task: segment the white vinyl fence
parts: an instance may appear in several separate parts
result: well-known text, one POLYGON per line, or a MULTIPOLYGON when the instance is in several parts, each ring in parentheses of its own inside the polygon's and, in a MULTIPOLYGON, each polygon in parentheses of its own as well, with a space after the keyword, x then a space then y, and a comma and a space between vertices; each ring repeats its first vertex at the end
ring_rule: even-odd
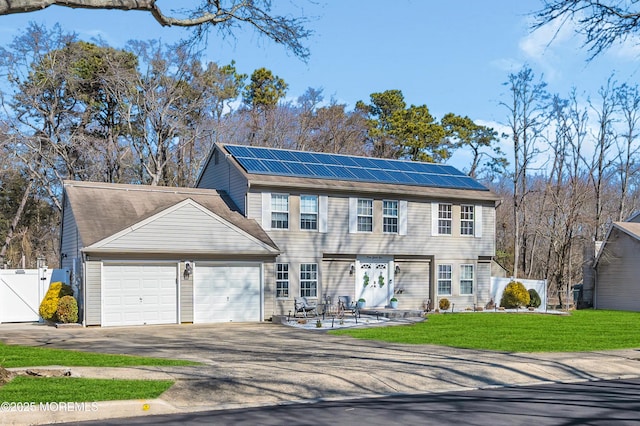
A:
POLYGON ((53 270, 45 268, 39 269, 22 269, 14 270, 0 269, 0 323, 13 322, 34 322, 40 319, 39 312, 38 314, 40 304, 46 293, 51 282, 60 281, 68 283, 70 278, 67 270, 53 270))
POLYGON ((499 306, 505 287, 512 281, 519 281, 529 290, 534 288, 541 298, 542 302, 538 310, 546 310, 547 304, 547 280, 533 280, 521 279, 507 278, 491 277, 491 287, 490 294, 497 307, 499 306))

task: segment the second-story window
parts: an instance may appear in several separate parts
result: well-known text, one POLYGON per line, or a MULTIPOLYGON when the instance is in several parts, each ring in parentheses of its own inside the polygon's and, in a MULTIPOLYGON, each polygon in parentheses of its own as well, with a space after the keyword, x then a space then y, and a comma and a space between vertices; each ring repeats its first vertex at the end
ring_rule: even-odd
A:
POLYGON ((369 199, 357 199, 357 232, 373 232, 373 200, 369 199))
POLYGON ((438 234, 443 235, 452 235, 452 204, 442 204, 442 203, 438 205, 438 234))
POLYGON ((289 229, 289 196, 285 194, 271 194, 271 229, 289 229))
POLYGON ((398 201, 383 200, 383 233, 398 233, 398 201))
POLYGON ((300 229, 305 230, 318 230, 318 197, 314 195, 300 195, 300 229))
POLYGON ((461 212, 460 235, 469 235, 474 236, 474 222, 475 218, 474 213, 474 205, 461 205, 461 212))

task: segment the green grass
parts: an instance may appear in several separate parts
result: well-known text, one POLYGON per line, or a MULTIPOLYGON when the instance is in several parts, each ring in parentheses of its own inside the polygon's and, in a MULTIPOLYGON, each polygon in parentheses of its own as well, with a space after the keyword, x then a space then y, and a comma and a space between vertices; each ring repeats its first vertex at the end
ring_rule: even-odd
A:
POLYGON ((19 367, 46 366, 52 365, 71 366, 112 367, 137 366, 170 366, 199 365, 199 363, 190 361, 122 355, 104 354, 77 351, 15 345, 7 345, 0 342, 0 365, 6 368, 19 367))
POLYGON ((0 388, 0 401, 5 402, 39 403, 50 402, 88 402, 114 400, 147 399, 157 398, 174 383, 169 380, 121 380, 74 378, 65 377, 55 378, 41 378, 20 376, 15 378, 0 388))
POLYGON ((579 310, 567 315, 548 315, 524 313, 478 313, 436 314, 428 316, 428 321, 406 326, 377 327, 358 329, 342 329, 329 332, 336 335, 348 335, 356 338, 408 344, 431 344, 461 348, 482 349, 509 352, 571 352, 631 348, 640 348, 640 313, 632 312, 589 310, 579 310))

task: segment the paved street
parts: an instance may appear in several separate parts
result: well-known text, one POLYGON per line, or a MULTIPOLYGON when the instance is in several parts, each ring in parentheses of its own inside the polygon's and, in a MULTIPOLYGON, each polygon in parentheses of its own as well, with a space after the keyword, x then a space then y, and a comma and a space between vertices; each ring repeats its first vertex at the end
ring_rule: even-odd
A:
MULTIPOLYGON (((257 324, 184 325, 96 328, 55 328, 34 324, 0 325, 0 338, 7 343, 111 353, 118 353, 186 359, 203 362, 201 367, 146 367, 121 369, 103 368, 72 368, 73 374, 89 377, 168 379, 176 380, 176 384, 157 400, 149 401, 148 410, 142 411, 142 401, 100 403, 96 413, 46 413, 48 421, 71 421, 137 415, 160 414, 262 406, 303 401, 339 401, 343 399, 431 392, 447 392, 501 386, 640 377, 640 351, 635 349, 584 353, 504 353, 458 349, 428 345, 405 345, 376 342, 329 335, 321 331, 304 330, 267 323, 257 324)), ((23 413, 10 413, 16 415, 9 420, 16 422, 26 421, 23 413)))
POLYGON ((178 426, 183 424, 198 425, 252 425, 273 426, 286 424, 297 425, 351 425, 355 424, 378 425, 407 425, 432 424, 457 426, 462 425, 491 425, 495 426, 530 425, 636 425, 640 424, 640 379, 614 381, 602 381, 501 388, 469 391, 375 398, 308 404, 283 405, 255 408, 120 419, 109 421, 90 422, 81 424, 122 425, 162 424, 178 426))

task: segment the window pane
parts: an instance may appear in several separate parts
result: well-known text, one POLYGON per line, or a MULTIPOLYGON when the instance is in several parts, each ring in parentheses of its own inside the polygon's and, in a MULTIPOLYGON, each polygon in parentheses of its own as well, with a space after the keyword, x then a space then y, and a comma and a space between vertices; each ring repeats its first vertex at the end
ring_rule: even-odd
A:
POLYGON ((473 283, 474 265, 461 265, 460 282, 460 294, 473 294, 473 283))
POLYGON ((398 201, 383 201, 383 233, 398 233, 398 201))
POLYGON ((373 228, 373 200, 363 199, 358 199, 357 215, 357 228, 358 232, 372 232, 373 228))
POLYGON ((438 295, 451 295, 452 272, 451 265, 438 265, 438 295))
POLYGON ((307 230, 317 230, 318 228, 317 221, 318 223, 318 197, 310 195, 301 195, 300 200, 300 209, 301 213, 300 218, 300 229, 307 230))
POLYGON ((300 297, 317 297, 317 264, 300 264, 300 297))
POLYGON ((276 297, 281 298, 285 298, 289 297, 289 264, 283 263, 277 263, 276 266, 276 297))
POLYGON ((449 235, 452 233, 452 206, 449 204, 439 204, 438 209, 438 234, 449 235))
POLYGON ((289 211, 288 195, 284 194, 272 194, 271 199, 271 209, 272 213, 271 222, 271 229, 289 229, 288 221, 289 211))
POLYGON ((461 235, 474 235, 474 205, 461 205, 461 235))

